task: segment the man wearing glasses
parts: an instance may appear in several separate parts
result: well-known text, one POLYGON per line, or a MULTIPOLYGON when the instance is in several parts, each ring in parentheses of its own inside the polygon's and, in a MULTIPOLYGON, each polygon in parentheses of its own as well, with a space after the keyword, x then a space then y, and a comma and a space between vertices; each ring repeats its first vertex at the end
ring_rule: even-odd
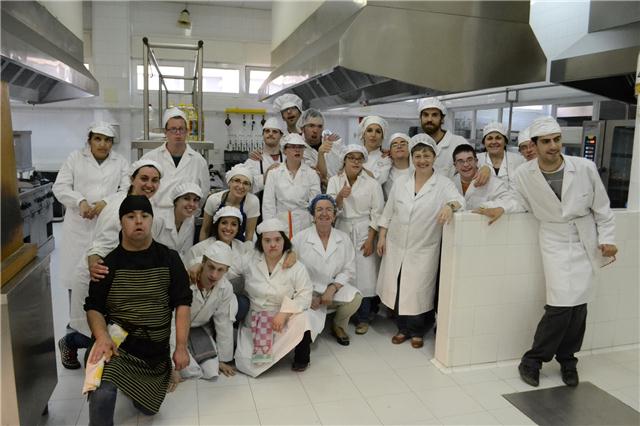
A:
POLYGON ((188 130, 186 116, 183 111, 174 107, 166 110, 163 115, 164 132, 166 137, 166 143, 144 155, 141 159, 153 160, 160 164, 163 171, 162 184, 154 198, 155 202, 154 208, 161 209, 162 213, 173 213, 173 202, 171 198, 172 188, 181 183, 191 182, 200 186, 204 195, 201 200, 201 204, 205 202, 208 196, 210 188, 210 180, 207 162, 202 155, 193 150, 186 142, 188 130))
POLYGON ((545 312, 536 329, 532 348, 523 355, 519 368, 520 378, 531 386, 539 386, 539 371, 543 362, 551 361, 554 356, 561 366, 562 381, 569 386, 577 386, 579 382, 576 366, 578 361, 574 354, 580 350, 585 331, 588 302, 592 300, 594 287, 594 272, 614 261, 617 250, 615 243, 615 222, 607 194, 594 163, 586 159, 562 155, 562 138, 560 125, 551 117, 542 117, 534 121, 530 127, 530 137, 536 148, 537 158, 522 165, 515 173, 515 186, 520 202, 540 221, 539 238, 543 268, 546 284, 546 299, 545 312))

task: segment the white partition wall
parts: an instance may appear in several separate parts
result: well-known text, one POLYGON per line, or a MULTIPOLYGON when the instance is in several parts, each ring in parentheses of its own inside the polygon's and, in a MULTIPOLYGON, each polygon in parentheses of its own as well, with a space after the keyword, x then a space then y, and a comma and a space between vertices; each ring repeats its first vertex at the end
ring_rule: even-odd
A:
MULTIPOLYGON (((518 359, 531 345, 536 326, 542 314, 545 301, 544 279, 537 237, 538 223, 531 214, 506 215, 489 227, 486 218, 472 213, 459 213, 451 225, 446 226, 443 234, 438 321, 435 358, 443 367, 460 367, 518 359)), ((595 299, 588 307, 587 328, 582 350, 611 348, 640 342, 639 316, 640 296, 639 250, 640 212, 616 210, 616 235, 619 251, 616 262, 603 268, 597 275, 597 289, 595 299)))

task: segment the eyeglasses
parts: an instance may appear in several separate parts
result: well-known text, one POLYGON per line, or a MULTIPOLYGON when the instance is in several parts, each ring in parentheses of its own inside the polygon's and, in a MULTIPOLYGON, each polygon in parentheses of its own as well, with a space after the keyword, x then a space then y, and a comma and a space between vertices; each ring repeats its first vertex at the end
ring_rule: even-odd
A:
POLYGON ((187 132, 187 129, 183 127, 178 128, 174 127, 166 129, 167 133, 168 132, 175 135, 176 134, 183 134, 187 132))
POLYGON ((474 163, 476 159, 472 157, 465 160, 459 159, 454 161, 457 166, 462 166, 474 163))
POLYGON ((608 262, 601 266, 601 268, 603 268, 611 264, 616 261, 616 256, 614 256, 616 255, 612 256, 608 262))
POLYGON ((402 142, 395 142, 390 145, 390 148, 394 148, 407 147, 408 145, 408 143, 404 141, 400 141, 402 142))
POLYGON ((348 155, 344 158, 347 160, 356 163, 364 163, 364 157, 352 156, 348 155))
POLYGON ((250 187, 251 185, 252 184, 248 181, 244 181, 240 179, 236 178, 232 178, 230 181, 231 183, 240 184, 246 187, 250 187))

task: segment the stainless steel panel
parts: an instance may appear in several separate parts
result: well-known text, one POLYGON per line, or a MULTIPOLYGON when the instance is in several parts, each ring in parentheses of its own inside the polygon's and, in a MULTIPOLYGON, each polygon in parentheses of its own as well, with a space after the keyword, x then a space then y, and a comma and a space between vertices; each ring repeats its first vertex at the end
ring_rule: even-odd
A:
POLYGON ((630 1, 590 1, 589 24, 588 28, 589 32, 602 31, 631 23, 640 21, 640 2, 634 0, 630 1))
POLYGON ((16 159, 16 171, 19 173, 33 170, 32 158, 31 131, 13 131, 13 142, 16 159))
MULTIPOLYGON (((57 383, 57 376, 55 346, 51 300, 49 256, 37 257, 31 262, 8 283, 2 287, 2 302, 3 320, 8 320, 10 336, 3 335, 2 348, 2 356, 12 356, 15 379, 14 388, 8 389, 3 388, 3 392, 14 392, 19 411, 20 425, 34 425, 40 423, 40 417, 57 383), (11 352, 5 351, 5 344, 11 348, 11 352)), ((2 365, 11 365, 3 360, 2 365)))
POLYGON ((633 153, 633 149, 635 126, 635 120, 608 120, 606 124, 604 145, 603 152, 603 170, 601 175, 611 202, 611 208, 625 208, 627 203, 631 176, 631 162, 633 153))

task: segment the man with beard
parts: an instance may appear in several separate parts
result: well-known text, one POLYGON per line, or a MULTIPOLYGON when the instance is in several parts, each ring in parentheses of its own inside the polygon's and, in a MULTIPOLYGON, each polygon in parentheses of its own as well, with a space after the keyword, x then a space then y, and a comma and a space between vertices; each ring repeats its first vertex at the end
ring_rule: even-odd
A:
POLYGON ((253 171, 253 182, 252 189, 254 194, 261 194, 269 172, 283 162, 284 156, 280 149, 280 141, 284 133, 284 126, 282 122, 275 117, 271 117, 264 123, 262 132, 263 140, 263 145, 262 150, 251 154, 249 159, 244 164, 253 171))
POLYGON ((285 94, 275 99, 274 104, 274 108, 280 112, 282 118, 286 124, 288 133, 301 133, 297 126, 298 121, 302 112, 302 99, 293 94, 285 94))
POLYGON ((320 111, 310 108, 301 115, 298 126, 302 131, 302 135, 307 145, 304 152, 304 163, 317 170, 323 183, 325 183, 331 175, 335 174, 339 168, 340 157, 338 153, 342 146, 340 138, 337 134, 333 133, 323 136, 323 132, 325 120, 323 115, 320 111))

